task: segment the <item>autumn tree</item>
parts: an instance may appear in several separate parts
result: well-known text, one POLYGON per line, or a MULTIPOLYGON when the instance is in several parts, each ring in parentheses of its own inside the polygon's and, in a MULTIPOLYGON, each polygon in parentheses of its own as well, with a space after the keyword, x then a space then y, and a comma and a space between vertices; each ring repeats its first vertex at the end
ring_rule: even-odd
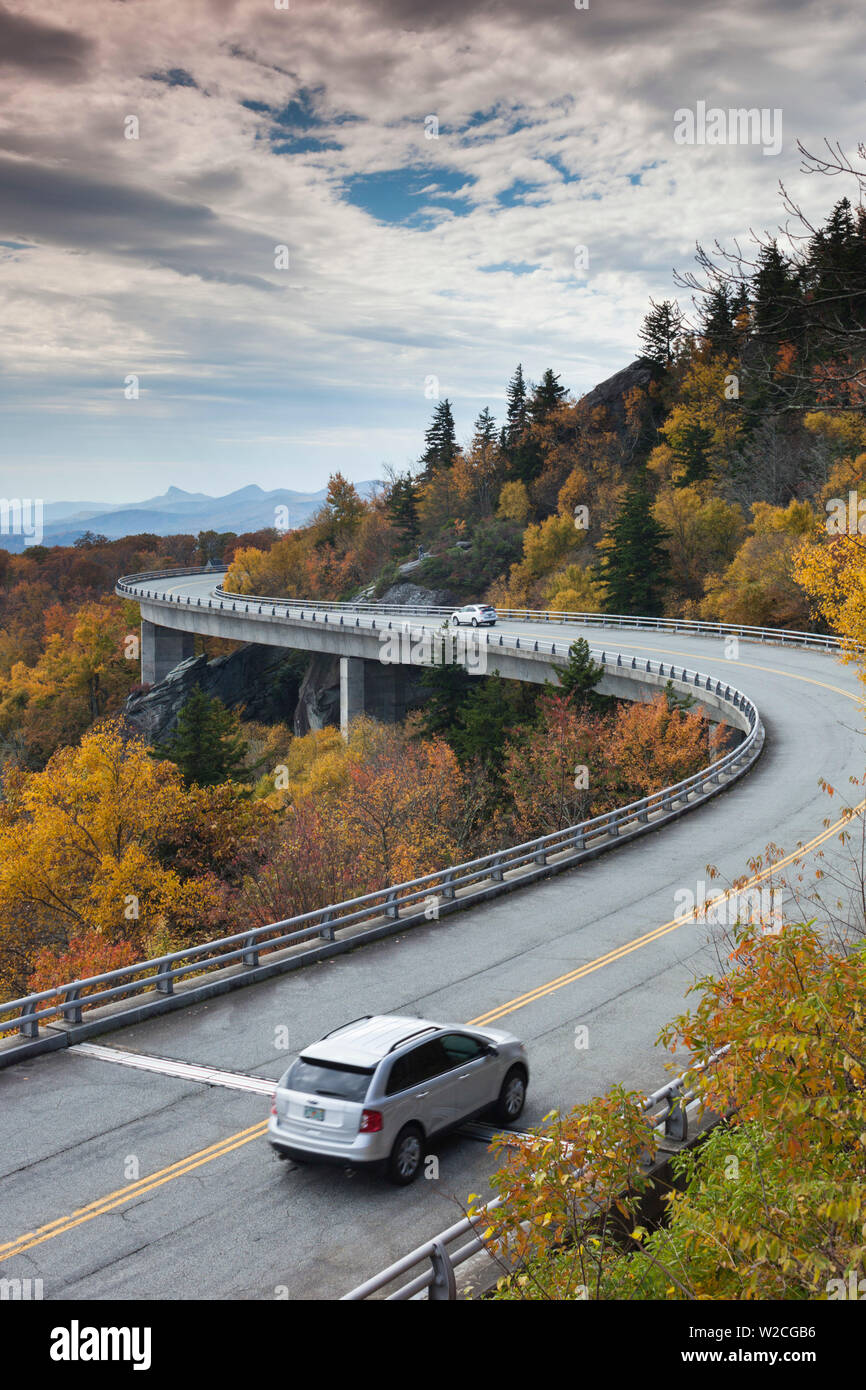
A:
POLYGON ((14 993, 26 982, 38 947, 48 947, 62 955, 76 938, 96 932, 110 942, 129 941, 141 952, 152 938, 164 933, 179 942, 207 923, 216 900, 208 880, 186 878, 162 862, 161 850, 190 814, 179 769, 170 763, 154 761, 142 741, 127 736, 119 722, 109 721, 83 736, 79 746, 56 751, 42 772, 8 771, 0 811, 0 904, 5 927, 0 944, 3 986, 14 993))
POLYGON ((817 926, 789 923, 769 934, 758 925, 736 929, 730 957, 720 975, 705 977, 693 987, 698 1003, 662 1031, 662 1040, 673 1050, 688 1050, 684 1086, 708 1112, 725 1118, 701 1144, 674 1160, 675 1180, 664 1196, 664 1219, 651 1227, 639 1218, 639 1201, 650 1185, 647 1166, 659 1143, 643 1112, 643 1098, 619 1086, 564 1115, 553 1114, 527 1138, 502 1138, 494 1146, 501 1162, 492 1184, 502 1203, 494 1212, 482 1213, 478 1196, 469 1199, 487 1247, 506 1269, 495 1297, 504 1300, 832 1300, 849 1297, 851 1272, 862 1270, 866 1192, 862 1180, 863 1133, 866 1122, 866 1068, 861 1027, 866 1000, 866 962, 862 953, 833 946, 817 926))
POLYGON ((705 597, 699 606, 702 618, 730 623, 799 628, 809 625, 810 618, 808 597, 795 576, 795 557, 803 541, 815 528, 815 516, 808 504, 792 501, 787 508, 775 508, 765 503, 756 503, 750 533, 725 571, 707 578, 705 597))

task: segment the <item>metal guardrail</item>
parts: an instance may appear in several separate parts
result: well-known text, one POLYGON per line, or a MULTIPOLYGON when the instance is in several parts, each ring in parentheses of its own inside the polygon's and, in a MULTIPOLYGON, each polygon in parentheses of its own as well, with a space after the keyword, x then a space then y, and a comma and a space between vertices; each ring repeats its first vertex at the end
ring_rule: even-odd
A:
MULTIPOLYGON (((490 1213, 502 1205, 502 1198, 495 1198, 473 1217, 465 1217, 341 1297, 341 1301, 365 1301, 420 1265, 429 1265, 420 1274, 388 1295, 386 1301, 417 1301, 427 1289, 428 1301, 453 1301, 457 1298, 455 1270, 487 1246, 479 1231, 488 1225, 490 1213), (464 1237, 468 1237, 465 1243, 453 1249, 464 1237)), ((687 1109, 695 1101, 694 1091, 684 1091, 685 1076, 681 1075, 645 1099, 643 1113, 655 1112, 664 1104, 663 1112, 652 1115, 651 1128, 662 1129, 666 1138, 684 1143, 688 1133, 687 1109)), ((728 1044, 713 1053, 705 1064, 693 1068, 692 1072, 711 1066, 730 1050, 728 1044)))
MULTIPOLYGON (((161 594, 150 589, 139 595, 135 587, 160 577, 228 573, 219 569, 199 567, 145 572, 117 580, 116 591, 151 601, 168 603, 178 607, 201 607, 297 620, 333 612, 343 615, 350 612, 398 614, 402 616, 451 616, 456 607, 421 605, 389 605, 385 608, 375 601, 347 601, 282 598, 235 593, 217 584, 206 602, 186 596, 161 594)), ((707 622, 700 620, 644 617, 614 614, 501 608, 496 610, 499 617, 511 621, 570 623, 605 628, 680 632, 706 636, 737 636, 749 640, 813 647, 822 650, 841 650, 845 644, 836 636, 789 629, 707 622)))
POLYGON ((757 706, 741 692, 697 672, 653 662, 603 653, 605 669, 637 672, 670 679, 683 690, 710 692, 722 707, 738 711, 749 732, 740 745, 695 774, 636 801, 568 827, 383 889, 276 922, 82 979, 59 983, 52 988, 0 1003, 0 1034, 16 1030, 25 1039, 38 1039, 40 1025, 54 1019, 73 1026, 82 1022, 83 1012, 152 990, 162 997, 173 994, 176 981, 235 964, 254 970, 265 956, 308 942, 334 943, 336 933, 367 923, 368 931, 354 934, 352 943, 382 934, 381 923, 411 925, 428 920, 424 908, 435 898, 438 912, 451 913, 490 895, 511 873, 513 882, 529 881, 576 865, 617 841, 649 831, 709 799, 748 771, 763 750, 764 732, 757 706))

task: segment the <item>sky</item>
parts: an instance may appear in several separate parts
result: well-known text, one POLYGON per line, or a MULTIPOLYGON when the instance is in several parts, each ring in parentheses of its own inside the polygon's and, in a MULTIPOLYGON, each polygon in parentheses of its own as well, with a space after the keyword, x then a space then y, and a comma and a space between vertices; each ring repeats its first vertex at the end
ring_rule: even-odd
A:
POLYGON ((0 0, 0 495, 46 500, 135 501, 174 486, 218 495, 245 485, 316 489, 337 469, 356 482, 414 464, 436 399, 450 398, 461 439, 485 404, 502 419, 506 384, 519 360, 532 381, 550 365, 575 397, 634 359, 647 301, 676 295, 672 271, 691 267, 695 248, 780 225, 779 180, 819 221, 845 189, 800 168, 797 140, 818 151, 827 137, 853 151, 866 134, 865 12, 861 0, 588 0, 346 0, 71 0, 53 8, 35 0, 0 0), (681 143, 677 112, 764 107, 780 121, 778 142, 681 143))

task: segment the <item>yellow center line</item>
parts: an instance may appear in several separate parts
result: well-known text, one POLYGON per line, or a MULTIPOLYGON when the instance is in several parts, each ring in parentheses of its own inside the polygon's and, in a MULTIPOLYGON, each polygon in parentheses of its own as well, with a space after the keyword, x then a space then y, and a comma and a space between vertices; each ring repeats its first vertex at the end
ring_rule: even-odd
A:
MULTIPOLYGON (((474 1026, 485 1026, 521 1008, 559 990, 608 964, 615 962, 687 924, 694 924, 696 920, 693 911, 681 915, 560 977, 545 983, 467 1022, 474 1026)), ((850 815, 845 815, 806 844, 748 879, 740 887, 728 889, 707 903, 707 909, 711 910, 732 897, 736 897, 770 877, 786 866, 819 846, 850 821, 850 815)), ((866 799, 853 808, 852 814, 860 814, 866 807, 866 799)))
MULTIPOLYGON (((229 1153, 264 1135, 268 1124, 264 1121, 232 1135, 165 1168, 100 1198, 89 1204, 0 1246, 0 1260, 24 1253, 38 1245, 132 1201, 229 1153)), ((470 1026, 484 1026, 517 1011, 646 946, 695 919, 692 913, 680 916, 566 974, 545 983, 466 1022, 470 1026)), ((753 887, 782 868, 821 845, 849 821, 851 815, 845 815, 805 844, 744 882, 741 887, 723 892, 707 904, 710 908, 753 887)), ((751 667, 832 690, 858 703, 860 696, 817 680, 764 666, 751 667)), ((866 807, 866 799, 852 809, 851 814, 860 814, 866 807)), ((664 649, 664 654, 689 655, 664 649)), ((660 648, 642 648, 655 651, 660 648)))
POLYGON ((0 1246, 0 1257, 4 1258, 21 1253, 29 1249, 130 1201, 225 1154, 262 1135, 268 1126, 265 1120, 245 1129, 122 1188, 108 1194, 66 1216, 57 1219, 0 1246))

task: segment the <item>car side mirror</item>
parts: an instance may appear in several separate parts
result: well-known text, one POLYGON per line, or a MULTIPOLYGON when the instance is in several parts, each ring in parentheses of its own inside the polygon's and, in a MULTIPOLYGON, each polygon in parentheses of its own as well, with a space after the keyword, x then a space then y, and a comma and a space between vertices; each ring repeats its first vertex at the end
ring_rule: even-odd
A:
POLYGON ((499 1055, 499 1049, 496 1045, 490 1044, 487 1048, 487 1054, 490 1056, 495 1057, 499 1055))

